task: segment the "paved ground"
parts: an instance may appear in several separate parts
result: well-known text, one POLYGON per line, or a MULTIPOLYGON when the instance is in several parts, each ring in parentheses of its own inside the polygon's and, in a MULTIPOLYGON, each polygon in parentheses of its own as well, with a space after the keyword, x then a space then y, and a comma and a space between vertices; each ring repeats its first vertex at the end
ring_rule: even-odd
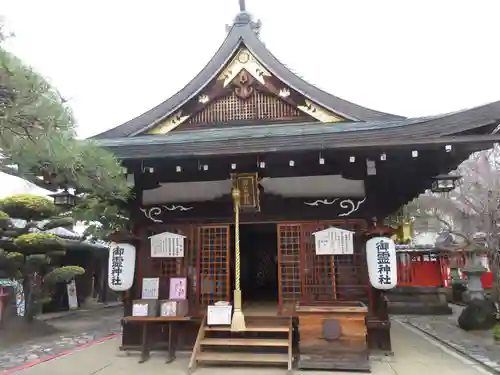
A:
POLYGON ((7 370, 44 357, 55 355, 64 351, 70 350, 80 345, 108 336, 112 334, 121 332, 120 320, 123 314, 123 309, 120 307, 109 308, 75 314, 51 320, 48 323, 56 327, 59 332, 54 335, 38 339, 13 347, 0 350, 0 371, 7 370))
POLYGON ((492 335, 492 331, 484 331, 468 332, 464 331, 458 327, 457 322, 458 317, 462 309, 460 306, 451 305, 454 314, 450 316, 412 316, 398 317, 398 319, 416 328, 430 336, 438 339, 445 344, 459 352, 476 360, 495 370, 500 374, 500 345, 495 343, 492 335))
MULTIPOLYGON (((169 365, 164 364, 164 357, 159 355, 153 357, 146 363, 139 366, 137 355, 125 356, 116 351, 121 339, 117 338, 78 351, 74 353, 21 371, 15 374, 22 375, 66 375, 70 373, 74 375, 135 375, 139 374, 160 375, 167 373, 171 375, 185 375, 187 366, 188 358, 183 356, 173 363, 169 365)), ((393 326, 393 342, 395 350, 395 356, 382 361, 374 361, 372 375, 424 375, 428 374, 451 375, 472 375, 489 374, 485 370, 472 362, 462 359, 447 349, 434 344, 420 332, 396 321, 393 326)), ((255 374, 256 368, 242 367, 219 368, 201 367, 194 374, 201 375, 215 374, 222 375, 246 375, 255 374)), ((258 368, 259 375, 272 375, 285 374, 285 370, 278 368, 258 368)), ((312 375, 326 374, 324 372, 305 372, 312 375)), ((337 375, 352 375, 352 373, 346 373, 336 372, 337 375)))

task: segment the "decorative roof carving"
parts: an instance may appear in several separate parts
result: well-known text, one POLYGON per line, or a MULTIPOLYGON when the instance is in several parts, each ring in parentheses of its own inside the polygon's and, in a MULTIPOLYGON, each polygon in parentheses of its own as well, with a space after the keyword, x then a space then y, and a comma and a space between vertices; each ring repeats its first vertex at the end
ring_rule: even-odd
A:
MULTIPOLYGON (((237 52, 243 49, 251 52, 250 59, 254 58, 259 67, 259 72, 251 67, 252 61, 245 62, 245 70, 262 85, 262 79, 267 83, 269 90, 290 104, 295 106, 302 105, 308 111, 317 115, 318 110, 312 111, 304 101, 305 98, 317 106, 330 113, 348 121, 387 121, 402 120, 403 117, 372 110, 347 101, 327 93, 306 82, 292 72, 275 57, 264 45, 257 34, 261 26, 260 22, 254 20, 246 9, 237 15, 224 42, 215 55, 201 72, 180 91, 159 105, 124 124, 95 136, 94 138, 115 138, 128 137, 146 133, 171 119, 191 100, 198 102, 199 96, 205 94, 210 98, 210 102, 217 99, 205 90, 227 65, 227 61, 232 61, 239 70, 239 63, 234 63, 234 56, 238 57, 237 52), (281 88, 290 90, 290 95, 279 95, 281 88), (298 95, 302 96, 302 103, 298 102, 298 95), (272 82, 275 86, 269 87, 272 82)), ((193 112, 185 113, 172 123, 178 124, 184 116, 192 116, 193 112)), ((232 78, 226 77, 228 85, 239 72, 231 71, 232 78)), ((226 92, 219 92, 219 96, 229 94, 226 92)), ((324 115, 317 119, 323 122, 324 115)))
POLYGON ((233 21, 233 26, 240 26, 249 25, 252 31, 258 36, 260 33, 262 27, 262 23, 260 19, 255 20, 253 16, 248 12, 247 11, 243 11, 238 13, 233 21))
POLYGON ((181 109, 180 111, 171 116, 170 116, 157 127, 151 130, 150 134, 165 134, 167 133, 178 126, 186 121, 190 116, 189 114, 184 115, 181 109))
POLYGON ((321 122, 339 122, 344 120, 344 119, 330 112, 310 101, 306 99, 304 105, 297 106, 297 108, 307 114, 321 122))
MULTIPOLYGON (((345 121, 344 118, 321 106, 289 87, 283 82, 272 75, 248 49, 242 46, 235 52, 233 57, 216 78, 215 83, 209 84, 197 98, 197 106, 191 106, 191 110, 186 105, 148 132, 150 134, 165 134, 177 128, 189 118, 197 118, 196 114, 202 111, 211 103, 221 98, 209 90, 213 90, 225 93, 224 97, 228 98, 232 90, 238 98, 245 100, 251 97, 256 89, 259 89, 267 94, 277 97, 288 105, 309 116, 310 120, 315 120, 323 122, 336 122, 345 121)), ((272 121, 273 117, 258 118, 262 120, 272 121)), ((257 120, 253 115, 248 118, 257 120)), ((275 119, 281 121, 284 119, 279 117, 275 119)))
POLYGON ((248 49, 244 48, 240 48, 231 61, 218 77, 218 79, 223 81, 223 86, 225 87, 244 69, 263 85, 265 85, 265 77, 270 77, 271 75, 269 71, 260 64, 260 62, 252 55, 248 49))

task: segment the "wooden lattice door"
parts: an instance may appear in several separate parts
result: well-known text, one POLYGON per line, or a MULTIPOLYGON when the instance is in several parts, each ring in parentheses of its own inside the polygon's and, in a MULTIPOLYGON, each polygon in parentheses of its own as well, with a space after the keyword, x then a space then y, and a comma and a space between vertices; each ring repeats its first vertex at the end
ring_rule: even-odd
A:
POLYGON ((200 307, 219 301, 230 301, 231 272, 230 271, 230 229, 229 225, 222 225, 220 226, 204 226, 199 228, 199 235, 198 242, 199 248, 198 259, 199 281, 198 286, 200 307))
POLYGON ((277 230, 278 240, 278 256, 279 308, 281 312, 289 311, 293 311, 297 302, 299 302, 301 293, 300 263, 301 243, 301 224, 278 224, 277 230))
POLYGON ((335 220, 316 223, 308 223, 302 225, 301 279, 302 283, 301 298, 302 303, 340 300, 349 301, 359 300, 367 302, 368 296, 366 263, 363 250, 362 239, 358 236, 354 236, 354 253, 350 255, 316 255, 314 237, 313 233, 327 228, 331 226, 345 229, 358 233, 366 228, 366 222, 362 220, 335 220))
POLYGON ((339 300, 359 300, 367 302, 368 296, 366 263, 361 239, 355 236, 354 255, 316 255, 314 237, 313 233, 324 229, 330 226, 338 227, 358 232, 367 226, 364 220, 339 220, 326 222, 279 224, 277 229, 278 237, 279 302, 279 307, 281 312, 293 310, 297 303, 325 302, 339 300))
POLYGON ((331 301, 336 299, 335 261, 334 255, 316 255, 314 233, 321 230, 325 229, 326 225, 318 223, 302 224, 302 229, 303 249, 301 253, 301 268, 302 272, 301 277, 302 284, 301 297, 301 303, 305 304, 316 301, 331 301))

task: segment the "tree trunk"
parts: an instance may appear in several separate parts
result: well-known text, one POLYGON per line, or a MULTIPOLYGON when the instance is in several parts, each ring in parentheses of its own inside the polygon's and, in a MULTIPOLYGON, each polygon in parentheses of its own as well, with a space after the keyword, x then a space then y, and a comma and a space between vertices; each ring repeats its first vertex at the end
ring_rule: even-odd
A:
POLYGON ((25 312, 24 317, 27 322, 33 322, 34 318, 39 312, 39 307, 36 300, 38 292, 36 282, 32 275, 25 278, 23 288, 24 292, 25 304, 25 312))

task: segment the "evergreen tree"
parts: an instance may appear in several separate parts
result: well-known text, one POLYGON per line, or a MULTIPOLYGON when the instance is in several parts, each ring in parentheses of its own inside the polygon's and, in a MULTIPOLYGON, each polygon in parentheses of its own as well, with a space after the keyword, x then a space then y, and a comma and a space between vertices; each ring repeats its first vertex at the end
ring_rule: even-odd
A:
POLYGON ((54 188, 75 188, 80 197, 79 204, 73 211, 74 217, 89 224, 89 232, 98 237, 123 228, 127 222, 126 203, 130 193, 124 171, 119 162, 112 154, 98 147, 90 140, 77 139, 75 118, 66 101, 54 87, 30 67, 4 48, 6 33, 0 21, 0 171, 18 176, 41 185, 41 181, 54 188))
POLYGON ((24 317, 29 321, 39 312, 44 304, 50 302, 55 284, 62 282, 68 282, 85 272, 83 268, 76 266, 59 266, 57 259, 65 255, 69 248, 61 238, 54 234, 43 232, 62 224, 72 223, 71 218, 58 218, 54 216, 57 212, 53 202, 47 198, 34 195, 16 195, 5 198, 0 201, 0 272, 4 278, 12 279, 22 283, 25 305, 24 317))

